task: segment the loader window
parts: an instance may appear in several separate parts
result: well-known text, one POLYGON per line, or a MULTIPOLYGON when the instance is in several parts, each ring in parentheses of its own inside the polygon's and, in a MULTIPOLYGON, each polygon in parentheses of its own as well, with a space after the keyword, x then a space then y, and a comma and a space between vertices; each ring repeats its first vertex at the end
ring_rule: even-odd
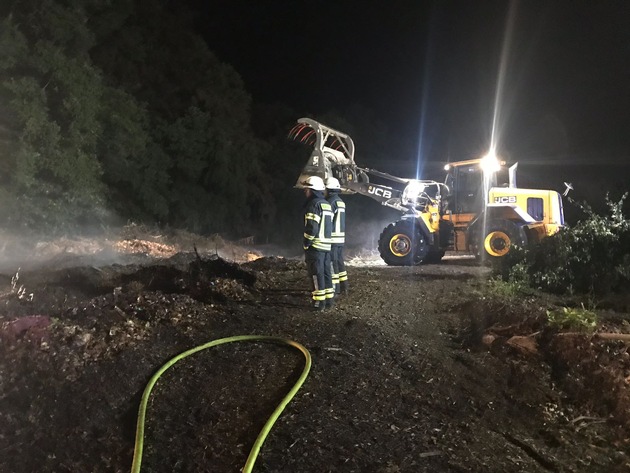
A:
POLYGON ((527 198, 527 212, 534 220, 538 221, 542 221, 544 217, 544 207, 542 198, 527 198))
POLYGON ((479 212, 483 205, 483 197, 481 185, 481 177, 479 169, 474 167, 467 167, 458 169, 456 190, 457 208, 457 213, 472 213, 479 212))

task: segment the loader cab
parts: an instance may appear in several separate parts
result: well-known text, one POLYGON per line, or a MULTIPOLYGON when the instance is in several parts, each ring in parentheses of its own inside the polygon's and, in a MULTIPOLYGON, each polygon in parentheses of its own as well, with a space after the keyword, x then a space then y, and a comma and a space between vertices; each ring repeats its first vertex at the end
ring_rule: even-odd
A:
POLYGON ((494 172, 486 174, 480 165, 481 159, 475 159, 447 164, 444 169, 447 171, 445 183, 449 190, 447 198, 448 206, 445 210, 453 214, 476 214, 482 211, 487 197, 487 192, 490 188, 503 187, 508 187, 508 177, 509 171, 503 161, 499 162, 500 167, 494 172))
POLYGON ((466 165, 467 166, 453 167, 448 170, 447 176, 445 182, 449 189, 448 200, 448 210, 455 214, 476 213, 480 211, 483 205, 483 190, 482 173, 478 166, 466 165))
POLYGON ((448 194, 444 200, 442 211, 442 218, 453 224, 454 232, 452 250, 457 251, 467 251, 469 244, 466 234, 469 224, 485 209, 488 189, 507 184, 508 171, 503 161, 499 162, 499 168, 491 173, 485 172, 481 165, 482 159, 469 160, 450 163, 445 166, 446 174, 445 183, 449 190, 448 194))

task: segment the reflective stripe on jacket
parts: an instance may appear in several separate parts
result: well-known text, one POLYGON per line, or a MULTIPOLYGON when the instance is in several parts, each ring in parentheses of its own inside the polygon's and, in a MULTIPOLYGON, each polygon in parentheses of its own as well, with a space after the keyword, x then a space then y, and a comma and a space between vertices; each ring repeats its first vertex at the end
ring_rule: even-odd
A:
POLYGON ((345 204, 338 193, 330 193, 328 199, 328 200, 331 205, 333 213, 333 223, 331 235, 331 242, 334 244, 345 244, 345 204))
POLYGON ((304 217, 304 237, 303 244, 304 250, 313 249, 320 251, 330 251, 331 245, 331 237, 333 213, 331 205, 322 197, 315 196, 307 202, 304 217))

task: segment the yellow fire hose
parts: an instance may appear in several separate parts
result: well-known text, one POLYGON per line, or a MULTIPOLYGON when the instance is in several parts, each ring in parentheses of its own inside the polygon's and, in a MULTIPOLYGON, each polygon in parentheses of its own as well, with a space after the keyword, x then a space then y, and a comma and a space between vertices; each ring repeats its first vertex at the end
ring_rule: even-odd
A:
POLYGON ((263 427, 252 447, 242 472, 251 473, 261 447, 275 422, 302 385, 307 377, 311 366, 311 356, 307 349, 302 345, 294 341, 272 336, 247 335, 229 337, 215 340, 188 350, 174 357, 165 364, 152 376, 145 389, 140 404, 136 430, 134 453, 131 473, 140 473, 144 440, 144 426, 148 401, 151 392, 158 379, 163 373, 180 360, 198 352, 218 345, 241 341, 273 343, 292 346, 302 352, 306 360, 304 368, 298 380, 276 408, 263 427))

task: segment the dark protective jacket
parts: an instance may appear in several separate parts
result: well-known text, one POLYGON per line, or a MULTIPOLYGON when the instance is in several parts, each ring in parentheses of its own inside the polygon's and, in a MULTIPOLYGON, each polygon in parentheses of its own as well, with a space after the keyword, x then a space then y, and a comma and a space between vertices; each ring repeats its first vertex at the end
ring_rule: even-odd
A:
POLYGON ((313 195, 305 202, 304 225, 305 225, 304 232, 303 246, 305 251, 310 249, 320 251, 330 251, 331 245, 331 237, 333 213, 331 205, 326 200, 321 192, 317 191, 313 191, 313 195))
POLYGON ((331 237, 331 244, 345 244, 345 204, 341 198, 337 190, 329 190, 328 202, 331 204, 333 215, 333 219, 331 237))

